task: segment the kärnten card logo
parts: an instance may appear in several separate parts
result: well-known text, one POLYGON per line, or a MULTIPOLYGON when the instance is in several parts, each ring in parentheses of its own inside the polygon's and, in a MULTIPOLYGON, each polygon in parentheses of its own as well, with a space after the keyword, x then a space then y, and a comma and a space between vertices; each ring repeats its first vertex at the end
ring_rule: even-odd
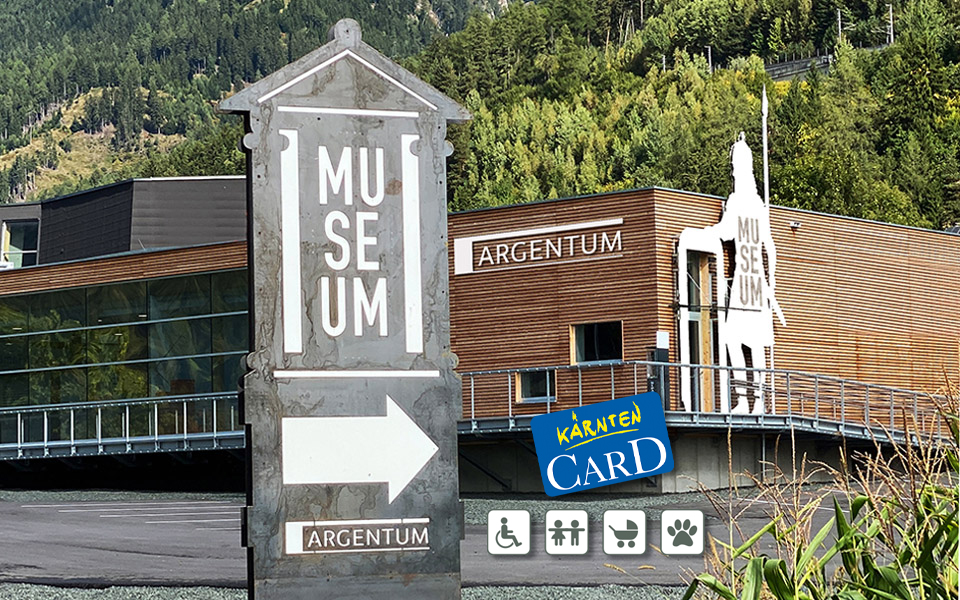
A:
POLYGON ((653 392, 617 399, 569 410, 533 417, 531 425, 545 491, 551 497, 673 471, 674 463, 666 426, 663 408, 659 395, 653 392))

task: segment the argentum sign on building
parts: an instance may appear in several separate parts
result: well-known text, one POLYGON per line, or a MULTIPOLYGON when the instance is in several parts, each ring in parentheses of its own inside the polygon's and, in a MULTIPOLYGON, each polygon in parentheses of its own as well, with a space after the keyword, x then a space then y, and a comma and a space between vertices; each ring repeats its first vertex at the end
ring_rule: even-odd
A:
POLYGON ((480 272, 507 270, 542 265, 556 265, 621 257, 623 247, 622 218, 591 221, 584 221, 567 224, 501 232, 454 239, 454 273, 458 275, 480 272))
POLYGON ((456 422, 460 409, 460 390, 450 355, 446 257, 445 159, 451 150, 445 139, 447 123, 468 120, 466 111, 362 42, 357 22, 343 19, 331 31, 330 43, 221 103, 220 109, 246 115, 253 312, 251 352, 242 391, 250 457, 251 481, 244 530, 250 558, 249 578, 255 598, 459 598, 459 546, 461 529, 457 476, 456 422))

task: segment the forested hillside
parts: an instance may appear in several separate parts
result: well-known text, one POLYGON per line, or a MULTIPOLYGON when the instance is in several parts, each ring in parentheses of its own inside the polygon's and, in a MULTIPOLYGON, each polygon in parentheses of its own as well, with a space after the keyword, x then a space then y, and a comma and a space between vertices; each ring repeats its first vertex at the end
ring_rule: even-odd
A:
POLYGON ((457 136, 450 177, 451 207, 457 209, 652 185, 726 195, 730 189, 728 151, 738 131, 745 130, 755 151, 760 149, 760 96, 765 83, 770 97, 772 199, 778 204, 921 226, 941 227, 960 218, 960 3, 952 0, 915 0, 895 5, 896 44, 873 52, 855 48, 881 45, 885 32, 877 26, 887 7, 880 2, 845 2, 840 15, 848 23, 838 44, 835 2, 672 0, 657 4, 646 20, 623 18, 617 10, 572 12, 570 3, 552 0, 515 7, 498 20, 472 19, 463 32, 439 40, 409 62, 416 72, 470 108, 475 120, 457 136), (767 78, 762 57, 810 50, 812 45, 836 53, 828 76, 775 84, 767 78), (713 60, 725 66, 710 73, 703 44, 711 43, 713 60), (638 30, 631 36, 631 19, 638 30))
POLYGON ((960 0, 910 0, 893 2, 896 42, 886 47, 887 4, 877 0, 543 0, 537 3, 512 3, 499 17, 496 1, 337 2, 333 0, 256 0, 250 3, 147 0, 71 3, 18 24, 15 6, 27 3, 15 0, 0 5, 0 148, 20 149, 0 160, 0 195, 40 197, 125 177, 243 172, 243 158, 236 149, 240 126, 213 113, 213 101, 321 44, 327 27, 341 16, 355 16, 364 26, 365 39, 468 107, 475 120, 450 132, 456 150, 450 161, 450 208, 461 209, 655 184, 726 196, 730 186, 727 152, 739 129, 759 151, 760 91, 766 83, 770 97, 772 195, 778 204, 938 228, 960 219, 960 0), (23 182, 43 180, 75 146, 97 136, 115 151, 82 178, 62 178, 33 192, 23 182), (764 71, 764 59, 819 52, 835 54, 829 74, 774 85, 764 71), (708 68, 707 45, 715 68, 708 68))
MULTIPOLYGON (((199 136, 219 122, 212 103, 226 93, 271 72, 326 42, 327 29, 339 19, 350 15, 362 23, 367 41, 392 57, 413 54, 439 34, 461 29, 471 9, 491 12, 500 5, 487 6, 484 0, 393 0, 373 3, 365 0, 99 0, 5 0, 0 3, 0 201, 25 199, 35 188, 37 170, 59 166, 58 156, 69 151, 60 145, 63 111, 80 106, 84 113, 70 122, 70 132, 104 133, 120 163, 91 166, 85 184, 108 180, 134 169, 135 158, 121 152, 140 149, 150 134, 199 136)), ((69 185, 45 192, 63 191, 69 185)))
MULTIPOLYGON (((442 30, 451 31, 461 28, 472 5, 465 0, 398 0, 371 3, 365 0, 77 0, 72 2, 7 0, 0 4, 0 130, 6 150, 21 143, 25 127, 45 118, 51 107, 92 88, 118 86, 128 94, 133 85, 145 85, 148 90, 163 89, 178 100, 215 99, 224 91, 256 80, 326 42, 327 28, 338 19, 349 15, 362 23, 367 41, 389 55, 407 55, 420 49, 442 30)), ((191 106, 188 112, 198 112, 198 106, 191 106)))

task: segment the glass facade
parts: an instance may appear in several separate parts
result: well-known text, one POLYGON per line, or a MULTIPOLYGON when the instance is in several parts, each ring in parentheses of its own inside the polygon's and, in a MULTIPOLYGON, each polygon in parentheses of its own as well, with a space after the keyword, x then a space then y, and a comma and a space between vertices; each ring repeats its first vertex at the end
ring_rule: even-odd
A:
POLYGON ((211 400, 164 404, 155 408, 149 403, 128 407, 83 408, 107 401, 189 397, 236 392, 243 369, 242 360, 249 347, 247 317, 247 271, 235 270, 150 280, 145 280, 0 298, 0 443, 16 441, 16 425, 3 416, 3 408, 60 405, 71 409, 23 414, 32 421, 23 426, 23 436, 43 439, 43 418, 47 419, 47 440, 70 439, 70 419, 74 437, 95 437, 98 418, 102 437, 212 431, 214 418, 219 432, 239 428, 236 399, 211 400))

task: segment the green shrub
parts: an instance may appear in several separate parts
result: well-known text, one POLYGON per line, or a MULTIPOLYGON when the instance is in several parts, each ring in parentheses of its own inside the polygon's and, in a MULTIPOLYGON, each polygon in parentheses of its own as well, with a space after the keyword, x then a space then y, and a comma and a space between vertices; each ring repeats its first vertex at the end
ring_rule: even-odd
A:
POLYGON ((811 501, 801 498, 800 489, 804 476, 787 479, 786 485, 759 485, 761 494, 773 498, 778 511, 764 527, 736 548, 732 543, 734 524, 731 520, 731 544, 712 539, 712 559, 709 571, 695 576, 682 600, 698 596, 718 596, 726 600, 953 600, 958 595, 958 437, 956 397, 949 407, 940 407, 949 430, 946 438, 916 436, 916 444, 901 444, 885 451, 878 442, 873 452, 861 455, 854 473, 833 469, 834 484, 845 491, 847 510, 842 507, 835 490, 825 489, 811 501), (812 520, 821 503, 832 497, 833 517, 814 533, 812 520), (775 540, 776 556, 771 556, 759 543, 768 535, 775 540))

